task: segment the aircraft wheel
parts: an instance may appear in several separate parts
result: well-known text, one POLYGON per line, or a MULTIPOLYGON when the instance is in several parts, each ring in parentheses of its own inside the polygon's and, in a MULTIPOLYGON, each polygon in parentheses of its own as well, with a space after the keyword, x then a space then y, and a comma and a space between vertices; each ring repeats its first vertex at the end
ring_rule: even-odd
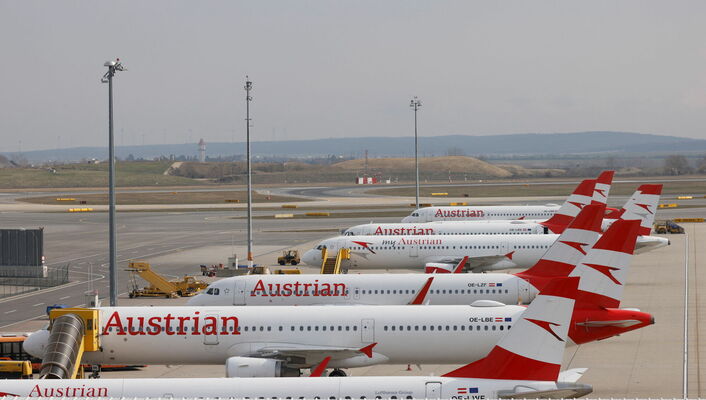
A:
POLYGON ((339 369, 335 369, 329 373, 329 377, 344 377, 348 375, 343 371, 344 370, 339 369))

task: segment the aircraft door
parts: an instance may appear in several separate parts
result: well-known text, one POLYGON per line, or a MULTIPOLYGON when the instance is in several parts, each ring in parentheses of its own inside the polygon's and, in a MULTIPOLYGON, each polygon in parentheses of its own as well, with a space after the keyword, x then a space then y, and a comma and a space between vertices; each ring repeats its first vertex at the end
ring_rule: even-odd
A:
POLYGON ((418 245, 414 244, 408 244, 410 251, 409 253, 410 257, 418 257, 419 253, 419 250, 418 245))
POLYGON ((374 342, 374 319, 361 319, 361 339, 363 343, 370 343, 374 342))
POLYGON ((201 327, 203 335, 204 345, 219 345, 219 331, 221 328, 218 324, 219 319, 218 315, 212 314, 207 314, 201 321, 201 327), (206 323, 212 320, 208 317, 212 317, 216 320, 216 324, 215 335, 210 332, 207 334, 203 331, 206 323))
POLYGON ((246 283, 244 279, 235 279, 234 291, 233 298, 233 305, 237 306, 246 304, 245 287, 245 283, 246 283))
POLYGON ((441 382, 427 382, 425 388, 425 398, 428 399, 440 399, 441 397, 441 382))

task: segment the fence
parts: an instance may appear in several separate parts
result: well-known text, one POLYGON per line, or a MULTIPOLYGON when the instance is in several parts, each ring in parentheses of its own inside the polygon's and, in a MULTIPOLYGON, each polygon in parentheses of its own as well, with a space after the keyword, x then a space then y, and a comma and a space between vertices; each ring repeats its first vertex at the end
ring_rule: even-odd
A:
POLYGON ((0 276, 0 298, 12 296, 65 284, 69 282, 69 263, 63 266, 47 267, 46 277, 20 277, 0 276))

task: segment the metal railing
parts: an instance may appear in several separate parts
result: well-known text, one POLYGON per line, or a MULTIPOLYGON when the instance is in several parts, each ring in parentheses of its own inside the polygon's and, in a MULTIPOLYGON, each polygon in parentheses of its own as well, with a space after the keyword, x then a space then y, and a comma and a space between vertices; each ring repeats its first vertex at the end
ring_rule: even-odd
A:
POLYGON ((46 267, 47 272, 45 277, 24 277, 2 276, 7 273, 0 272, 0 298, 8 297, 65 284, 69 282, 69 265, 46 267))

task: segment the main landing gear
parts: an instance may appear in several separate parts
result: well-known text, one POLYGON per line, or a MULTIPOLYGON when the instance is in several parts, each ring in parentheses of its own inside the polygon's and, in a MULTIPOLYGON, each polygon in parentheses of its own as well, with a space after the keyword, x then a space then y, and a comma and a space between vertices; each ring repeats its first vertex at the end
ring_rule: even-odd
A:
POLYGON ((330 372, 328 376, 331 377, 344 377, 348 375, 342 370, 340 369, 334 369, 334 370, 330 372))

